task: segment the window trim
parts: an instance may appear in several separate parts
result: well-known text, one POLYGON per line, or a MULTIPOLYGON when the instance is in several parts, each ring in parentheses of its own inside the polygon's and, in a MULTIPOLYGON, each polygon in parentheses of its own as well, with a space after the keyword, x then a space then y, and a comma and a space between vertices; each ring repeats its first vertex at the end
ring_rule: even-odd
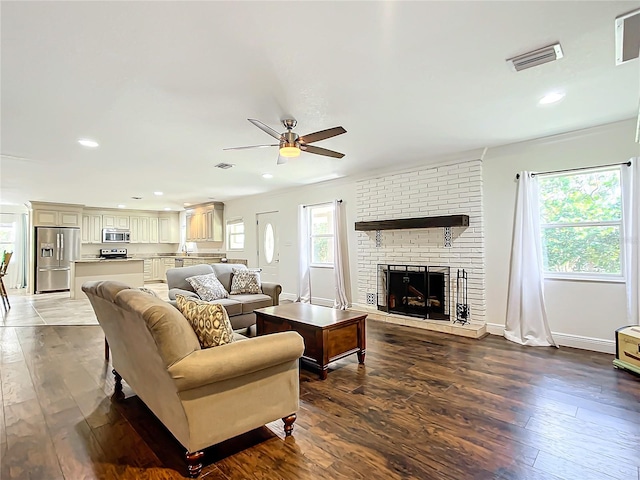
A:
POLYGON ((244 251, 246 243, 246 232, 244 231, 245 223, 243 218, 234 218, 236 219, 226 220, 226 229, 227 251, 244 251), (242 248, 232 247, 231 236, 242 235, 243 237, 242 248), (243 225, 243 234, 236 233, 232 233, 230 227, 236 226, 239 225, 243 225))
MULTIPOLYGON (((543 239, 545 229, 550 228, 600 227, 613 226, 618 227, 620 234, 619 240, 620 252, 620 273, 569 272, 547 272, 542 264, 542 275, 544 280, 575 281, 610 283, 626 283, 624 271, 625 260, 624 231, 623 213, 621 204, 621 214, 619 220, 594 221, 572 222, 544 223, 540 222, 540 234, 541 246, 544 254, 543 239)), ((606 171, 618 171, 620 183, 620 191, 621 201, 623 197, 622 168, 619 164, 613 167, 598 167, 583 169, 579 172, 571 173, 561 173, 546 175, 543 176, 553 178, 589 174, 606 171)), ((543 203, 539 201, 540 206, 543 203)))
MULTIPOLYGON (((311 268, 321 268, 334 269, 334 262, 321 263, 317 262, 313 262, 313 238, 329 238, 333 240, 331 243, 335 256, 335 232, 331 234, 320 234, 314 235, 312 232, 312 228, 313 210, 323 208, 330 207, 333 209, 333 202, 327 202, 307 206, 306 208, 309 208, 308 223, 308 230, 309 234, 308 238, 309 266, 311 268)), ((333 214, 335 215, 335 210, 333 210, 333 214)))

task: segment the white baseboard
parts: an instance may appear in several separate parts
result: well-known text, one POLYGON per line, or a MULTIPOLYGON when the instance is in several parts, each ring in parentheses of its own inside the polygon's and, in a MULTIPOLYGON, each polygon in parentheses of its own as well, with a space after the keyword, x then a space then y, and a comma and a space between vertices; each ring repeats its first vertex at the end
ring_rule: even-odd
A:
MULTIPOLYGON (((615 354, 615 340, 601 339, 582 336, 555 332, 552 332, 553 337, 559 346, 563 346, 587 350, 610 354, 615 354)), ((505 328, 504 324, 499 324, 487 323, 487 332, 493 335, 497 335, 502 336, 505 328)))
MULTIPOLYGON (((330 307, 334 307, 334 300, 320 297, 312 297, 311 302, 312 304, 330 307)), ((289 293, 281 293, 279 297, 280 300, 284 300, 297 301, 297 294, 289 293)))
POLYGON ((287 300, 294 301, 294 303, 297 299, 297 295, 292 293, 284 293, 284 292, 280 294, 279 299, 282 300, 287 300))

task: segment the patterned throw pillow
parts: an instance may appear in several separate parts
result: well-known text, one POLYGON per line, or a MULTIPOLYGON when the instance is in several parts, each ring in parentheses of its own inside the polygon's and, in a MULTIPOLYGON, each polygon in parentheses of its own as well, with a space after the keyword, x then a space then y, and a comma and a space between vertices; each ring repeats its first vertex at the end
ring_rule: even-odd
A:
POLYGON ((225 309, 222 305, 185 297, 182 295, 176 295, 176 301, 178 308, 183 315, 189 322, 197 336, 200 344, 202 348, 208 348, 227 344, 233 342, 233 330, 227 313, 225 309))
POLYGON ((228 298, 229 294, 217 278, 214 272, 209 274, 194 276, 186 278, 195 291, 202 300, 209 301, 225 298, 228 298))
POLYGON ((253 294, 262 293, 260 277, 260 270, 242 269, 233 269, 233 273, 230 294, 253 294))

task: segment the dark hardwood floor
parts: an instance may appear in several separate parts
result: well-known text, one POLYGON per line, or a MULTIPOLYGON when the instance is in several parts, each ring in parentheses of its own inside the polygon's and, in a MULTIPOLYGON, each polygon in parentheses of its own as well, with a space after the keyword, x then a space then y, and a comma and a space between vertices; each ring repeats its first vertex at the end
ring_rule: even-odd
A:
MULTIPOLYGON (((292 437, 285 439, 281 420, 207 450, 202 478, 213 479, 468 479, 640 479, 640 378, 611 367, 612 356, 565 348, 524 348, 495 336, 474 340, 369 321, 366 366, 358 366, 355 354, 332 365, 327 381, 320 381, 314 372, 301 371, 301 406, 292 437)), ((0 381, 3 414, 0 418, 0 479, 182 479, 186 469, 181 447, 125 385, 126 400, 120 404, 110 402, 114 379, 103 357, 103 336, 98 326, 41 326, 33 327, 0 327, 0 381)))

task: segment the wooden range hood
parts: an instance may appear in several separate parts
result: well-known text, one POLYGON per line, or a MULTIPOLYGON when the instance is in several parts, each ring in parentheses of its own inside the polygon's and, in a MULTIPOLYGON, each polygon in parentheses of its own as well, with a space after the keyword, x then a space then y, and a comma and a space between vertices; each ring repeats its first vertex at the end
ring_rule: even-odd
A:
POLYGON ((355 231, 361 231, 395 230, 404 229, 435 228, 440 227, 464 227, 469 226, 469 215, 449 215, 447 216, 440 216, 413 218, 385 220, 357 222, 355 222, 355 231))

